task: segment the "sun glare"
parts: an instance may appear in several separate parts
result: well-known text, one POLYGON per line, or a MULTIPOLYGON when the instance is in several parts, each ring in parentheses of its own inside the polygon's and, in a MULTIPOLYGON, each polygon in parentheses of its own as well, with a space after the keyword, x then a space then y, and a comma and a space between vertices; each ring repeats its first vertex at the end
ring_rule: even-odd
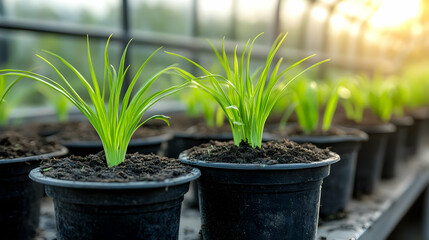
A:
POLYGON ((379 8, 374 14, 370 20, 370 24, 374 27, 383 28, 391 28, 398 27, 407 22, 417 17, 420 13, 421 0, 384 0, 379 7, 379 8))

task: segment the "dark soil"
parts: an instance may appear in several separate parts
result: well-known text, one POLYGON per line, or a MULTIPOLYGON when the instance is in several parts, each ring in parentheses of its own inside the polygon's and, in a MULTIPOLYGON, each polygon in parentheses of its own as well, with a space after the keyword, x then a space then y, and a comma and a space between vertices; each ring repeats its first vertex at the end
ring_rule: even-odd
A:
POLYGON ((176 159, 161 157, 154 155, 131 154, 127 154, 124 162, 114 167, 108 168, 106 162, 104 152, 99 152, 98 154, 86 156, 87 157, 72 156, 60 159, 51 159, 43 160, 41 164, 42 173, 46 176, 58 179, 76 181, 99 182, 121 182, 144 181, 162 181, 191 173, 192 168, 184 165, 176 159))
POLYGON ((250 164, 265 164, 270 165, 274 164, 297 163, 303 163, 316 162, 330 158, 329 149, 320 149, 311 144, 300 144, 284 139, 280 140, 272 141, 263 143, 261 147, 252 148, 249 144, 242 141, 238 147, 232 142, 234 141, 224 142, 212 141, 209 143, 194 147, 186 151, 189 155, 189 159, 196 160, 215 162, 250 164))
POLYGON ((29 137, 24 136, 19 133, 10 131, 1 133, 0 138, 0 159, 8 159, 15 158, 26 157, 44 154, 51 153, 57 151, 61 149, 60 145, 56 143, 37 136, 29 137))
POLYGON ((170 126, 173 131, 179 132, 183 132, 193 134, 193 133, 204 134, 212 134, 231 133, 231 129, 228 121, 225 121, 222 127, 215 127, 209 128, 206 124, 205 119, 201 117, 196 118, 192 118, 184 115, 173 115, 170 119, 170 126))
POLYGON ((299 125, 295 124, 291 124, 286 127, 286 129, 282 130, 276 128, 270 131, 270 132, 274 134, 282 137, 301 136, 312 136, 316 137, 325 136, 360 136, 360 132, 357 130, 349 128, 346 129, 333 126, 327 131, 323 131, 319 128, 317 129, 313 132, 309 134, 307 134, 301 129, 299 125))
MULTIPOLYGON (((23 127, 26 129, 36 131, 38 135, 44 136, 48 136, 52 135, 61 142, 62 141, 99 141, 99 137, 97 133, 90 123, 86 121, 76 122, 56 123, 51 123, 33 124, 23 127)), ((167 125, 163 122, 158 123, 154 121, 153 123, 147 123, 142 126, 136 131, 132 137, 132 139, 139 139, 148 137, 157 136, 161 135, 167 132, 167 125)))
POLYGON ((410 116, 414 118, 421 119, 425 119, 429 118, 429 107, 419 107, 417 108, 411 109, 407 109, 405 110, 405 114, 410 116))

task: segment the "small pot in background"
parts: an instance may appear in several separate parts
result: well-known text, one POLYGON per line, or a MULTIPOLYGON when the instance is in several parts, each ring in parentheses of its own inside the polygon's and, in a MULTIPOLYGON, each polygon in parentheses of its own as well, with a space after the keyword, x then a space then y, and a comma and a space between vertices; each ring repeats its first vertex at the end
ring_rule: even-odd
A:
POLYGON ((328 148, 340 156, 340 161, 331 165, 330 175, 323 180, 320 204, 320 217, 325 220, 329 220, 333 215, 333 219, 339 213, 345 210, 352 196, 357 157, 361 143, 368 140, 368 135, 360 130, 340 127, 339 128, 347 135, 310 136, 291 136, 290 140, 300 143, 311 143, 320 148, 328 148))
POLYGON ((391 121, 396 126, 396 130, 393 134, 389 135, 387 143, 385 155, 383 163, 382 175, 382 179, 390 179, 395 177, 398 171, 398 166, 402 160, 406 159, 408 155, 407 153, 406 142, 408 135, 408 130, 412 127, 413 123, 413 118, 409 117, 402 117, 400 118, 396 118, 391 121))
POLYGON ((385 156, 388 137, 396 131, 396 127, 390 123, 384 123, 386 124, 374 125, 356 125, 357 128, 368 134, 368 141, 362 143, 362 145, 358 153, 358 157, 356 169, 354 189, 353 193, 354 197, 359 197, 364 194, 372 194, 381 178, 383 163, 385 156))

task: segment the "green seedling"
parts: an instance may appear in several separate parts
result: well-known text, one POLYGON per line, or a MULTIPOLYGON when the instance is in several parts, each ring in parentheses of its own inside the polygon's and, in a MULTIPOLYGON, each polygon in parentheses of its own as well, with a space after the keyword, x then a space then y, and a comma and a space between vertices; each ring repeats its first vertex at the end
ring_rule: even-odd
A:
MULTIPOLYGON (((110 64, 108 54, 109 37, 106 44, 104 52, 104 75, 102 79, 102 86, 98 84, 99 78, 96 76, 91 59, 89 39, 87 37, 87 54, 92 84, 74 67, 63 58, 53 53, 44 51, 51 57, 59 61, 70 69, 85 87, 90 97, 90 101, 85 102, 80 95, 71 85, 69 80, 64 76, 52 62, 39 55, 38 56, 52 68, 56 73, 61 84, 50 78, 33 72, 27 71, 6 69, 0 71, 0 75, 24 77, 37 81, 47 86, 66 97, 70 101, 86 116, 98 134, 102 142, 108 167, 113 167, 124 161, 126 151, 132 135, 143 124, 152 119, 158 119, 163 120, 168 123, 167 117, 162 115, 155 115, 148 118, 141 122, 144 113, 154 104, 163 98, 180 90, 185 87, 188 83, 173 86, 150 94, 146 94, 152 83, 165 73, 173 68, 173 66, 166 67, 155 74, 140 86, 136 88, 135 94, 131 97, 131 93, 137 82, 141 73, 149 61, 159 49, 152 53, 140 67, 131 81, 122 98, 121 95, 124 79, 129 67, 125 67, 125 57, 129 43, 122 54, 118 70, 110 64)), ((9 87, 4 91, 10 91, 9 87)))
POLYGON ((68 115, 70 108, 72 104, 65 96, 59 93, 51 88, 44 85, 36 85, 36 90, 42 94, 46 99, 48 99, 49 103, 53 105, 56 114, 59 122, 66 122, 68 119, 68 115))
POLYGON ((6 94, 9 92, 10 88, 16 84, 20 79, 21 78, 18 78, 13 81, 8 85, 4 76, 0 76, 0 93, 2 93, 1 97, 0 118, 0 126, 5 126, 9 124, 11 112, 17 105, 21 104, 25 97, 29 92, 30 87, 29 89, 28 87, 24 89, 18 93, 10 96, 9 95, 7 99, 5 99, 6 94))
POLYGON ((343 78, 344 84, 338 88, 338 92, 340 99, 341 104, 344 108, 347 118, 357 123, 361 123, 363 119, 363 113, 368 104, 368 89, 367 91, 368 86, 364 86, 355 78, 343 78))
POLYGON ((233 54, 233 59, 228 59, 224 45, 224 40, 222 43, 222 52, 218 52, 214 45, 209 42, 215 53, 225 72, 223 76, 219 74, 213 74, 197 63, 181 55, 168 53, 186 60, 194 65, 205 74, 200 77, 196 77, 183 69, 177 68, 177 72, 184 78, 191 82, 200 89, 210 94, 217 102, 223 111, 229 122, 231 127, 235 144, 239 145, 243 140, 253 147, 260 147, 262 142, 262 136, 265 123, 271 111, 276 103, 285 93, 290 83, 307 70, 329 60, 322 61, 313 65, 294 76, 289 78, 284 77, 286 72, 295 67, 312 56, 307 57, 299 61, 283 70, 280 69, 283 58, 280 58, 274 66, 272 66, 275 55, 285 39, 286 35, 279 35, 273 44, 269 52, 264 66, 250 74, 250 63, 251 51, 258 36, 251 42, 248 40, 240 56, 237 55, 237 46, 233 54), (279 84, 284 84, 279 88, 279 84))
POLYGON ((392 116, 393 110, 393 98, 394 86, 392 82, 388 81, 380 75, 376 74, 371 81, 370 79, 363 77, 361 79, 369 85, 369 92, 368 99, 369 107, 373 113, 383 121, 388 122, 392 116))
POLYGON ((295 109, 299 125, 306 135, 315 131, 319 127, 320 112, 324 109, 322 125, 322 131, 326 132, 330 129, 333 117, 337 106, 339 95, 338 90, 341 83, 329 84, 315 81, 305 78, 303 78, 296 82, 292 87, 293 93, 293 100, 295 104, 295 109))
POLYGON ((204 116, 206 123, 207 127, 211 128, 215 127, 219 127, 223 126, 224 120, 224 115, 221 109, 219 108, 217 103, 212 99, 210 95, 203 91, 195 87, 191 87, 186 90, 181 92, 181 100, 184 104, 186 108, 187 115, 190 117, 197 117, 204 116))

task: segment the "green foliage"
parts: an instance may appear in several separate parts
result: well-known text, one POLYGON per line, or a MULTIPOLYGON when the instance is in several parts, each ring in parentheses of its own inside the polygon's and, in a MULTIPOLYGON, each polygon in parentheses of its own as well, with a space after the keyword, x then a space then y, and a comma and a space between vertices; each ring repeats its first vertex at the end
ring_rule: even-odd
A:
POLYGON ((386 80, 383 76, 377 74, 373 76, 372 82, 369 78, 362 77, 362 80, 367 82, 369 85, 369 92, 368 99, 369 107, 374 114, 379 117, 382 121, 387 122, 389 121, 392 115, 393 111, 393 96, 392 94, 394 89, 394 85, 390 82, 386 80))
POLYGON ((36 85, 36 90, 41 93, 44 97, 48 99, 49 103, 54 107, 57 117, 60 122, 65 122, 68 120, 68 116, 69 110, 71 106, 71 102, 63 95, 59 93, 51 88, 44 85, 36 85))
POLYGON ((340 88, 340 95, 342 98, 342 102, 348 118, 358 123, 362 122, 363 114, 365 108, 369 108, 376 117, 385 122, 389 122, 394 110, 394 103, 393 99, 394 97, 395 85, 390 81, 386 80, 386 78, 379 74, 375 74, 372 79, 364 75, 360 75, 356 79, 352 79, 348 81, 344 88, 340 88))
POLYGON ((404 110, 407 105, 413 94, 410 90, 410 86, 409 85, 406 81, 402 81, 401 78, 392 76, 391 77, 387 79, 394 86, 391 93, 392 97, 392 110, 394 115, 400 117, 404 115, 404 110))
POLYGON ((361 123, 363 119, 363 113, 365 108, 368 104, 368 93, 367 89, 363 87, 356 77, 349 78, 343 78, 345 84, 341 86, 338 91, 341 103, 344 108, 347 118, 356 122, 357 123, 361 123))
POLYGON ((206 125, 210 128, 223 126, 224 120, 224 116, 222 110, 218 106, 217 102, 212 99, 210 95, 203 91, 195 87, 191 87, 186 90, 181 92, 180 97, 181 95, 181 101, 185 104, 188 117, 195 117, 204 116, 206 121, 206 125))
POLYGON ((293 85, 292 89, 293 91, 293 100, 295 104, 295 109, 299 125, 304 132, 304 133, 309 134, 313 132, 318 128, 320 119, 320 114, 324 108, 324 113, 322 123, 322 130, 327 132, 330 128, 334 114, 336 109, 339 96, 338 89, 341 83, 329 83, 319 82, 303 77, 293 85))
POLYGON ((0 99, 1 99, 0 104, 0 126, 5 126, 9 123, 10 117, 11 112, 13 108, 20 104, 24 98, 27 91, 22 91, 16 94, 12 95, 6 100, 5 97, 10 90, 21 78, 18 78, 11 82, 12 83, 7 84, 4 76, 0 76, 0 94, 1 92, 0 99))
POLYGON ((429 99, 428 95, 429 91, 429 70, 427 66, 427 62, 423 62, 420 64, 415 64, 407 67, 401 75, 400 75, 398 81, 400 89, 401 88, 408 93, 406 97, 407 99, 405 102, 405 107, 413 109, 414 108, 423 107, 429 105, 429 99))
POLYGON ((131 98, 131 94, 141 73, 149 61, 157 51, 151 54, 141 66, 131 81, 122 98, 121 95, 124 79, 129 67, 125 67, 125 57, 128 46, 123 52, 118 69, 111 65, 109 61, 109 57, 107 52, 110 38, 107 42, 104 51, 104 75, 102 79, 102 84, 100 87, 91 59, 89 39, 87 37, 87 54, 92 84, 75 68, 63 58, 56 54, 49 52, 46 53, 69 68, 85 87, 90 97, 90 101, 85 102, 77 91, 71 86, 69 81, 58 69, 52 62, 39 55, 37 56, 45 61, 57 74, 61 84, 52 79, 36 73, 28 71, 4 69, 6 70, 0 70, 0 75, 8 76, 8 75, 28 78, 41 83, 60 93, 73 103, 88 119, 99 135, 103 145, 106 157, 107 165, 111 167, 123 162, 130 139, 134 132, 143 124, 152 119, 159 119, 168 122, 167 117, 162 115, 158 115, 152 116, 140 123, 144 113, 154 104, 158 101, 167 96, 178 91, 188 85, 186 83, 158 91, 147 96, 145 95, 152 83, 165 73, 173 68, 173 66, 165 68, 158 72, 137 88, 135 94, 131 98))
POLYGON ((177 72, 186 79, 202 90, 210 94, 217 102, 223 111, 229 121, 232 131, 235 144, 239 145, 241 141, 245 141, 253 147, 260 147, 262 142, 262 136, 265 122, 277 101, 282 97, 289 85, 293 81, 306 70, 322 63, 328 60, 319 62, 306 69, 295 76, 290 78, 284 77, 286 72, 298 65, 312 56, 303 59, 290 66, 284 70, 280 70, 281 64, 284 58, 280 58, 274 66, 272 66, 275 55, 285 39, 286 35, 280 35, 273 44, 269 52, 264 66, 250 74, 250 63, 251 51, 258 36, 251 42, 248 40, 241 55, 237 55, 237 46, 233 55, 233 59, 228 59, 225 50, 224 44, 222 44, 222 52, 218 52, 214 45, 209 42, 225 71, 225 76, 217 74, 213 74, 197 63, 183 56, 172 53, 168 53, 184 59, 193 64, 206 74, 201 77, 196 77, 183 69, 177 68, 177 72), (283 87, 278 87, 280 83, 283 87))

